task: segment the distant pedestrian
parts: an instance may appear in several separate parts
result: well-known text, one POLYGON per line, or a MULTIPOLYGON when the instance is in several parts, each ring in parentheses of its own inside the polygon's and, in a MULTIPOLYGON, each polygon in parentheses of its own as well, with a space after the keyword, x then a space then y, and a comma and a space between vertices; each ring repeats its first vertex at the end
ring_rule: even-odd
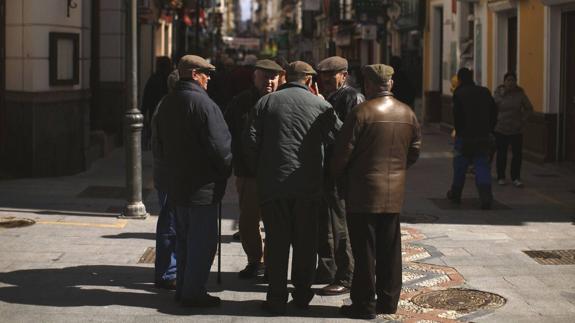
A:
MULTIPOLYGON (((176 253, 176 246, 177 242, 176 233, 176 224, 175 209, 168 204, 168 199, 167 195, 168 185, 165 181, 168 171, 169 171, 163 157, 159 144, 158 135, 159 135, 156 115, 159 110, 157 108, 152 117, 151 124, 151 138, 152 152, 154 160, 153 167, 154 186, 157 191, 160 209, 156 227, 155 271, 155 286, 159 288, 170 289, 176 289, 177 258, 176 253)), ((168 77, 167 82, 168 91, 173 92, 179 78, 178 70, 174 70, 168 77)))
POLYGON ((391 92, 393 85, 393 68, 382 63, 363 67, 365 93, 368 100, 352 109, 345 121, 336 141, 332 166, 332 172, 336 178, 343 177, 345 191, 344 195, 346 204, 347 220, 355 264, 351 290, 352 305, 341 306, 341 312, 345 317, 361 319, 374 319, 377 313, 391 314, 396 312, 402 285, 402 266, 400 222, 399 218, 404 199, 406 176, 406 169, 416 162, 419 156, 421 141, 420 128, 415 115, 409 106, 395 99, 391 92))
POLYGON ((227 109, 225 115, 232 137, 233 166, 238 194, 240 211, 239 222, 239 230, 241 242, 248 259, 248 265, 239 272, 239 278, 244 279, 256 277, 264 274, 265 266, 263 260, 264 252, 260 228, 261 212, 257 194, 256 175, 255 170, 246 164, 244 157, 245 154, 241 136, 247 127, 249 114, 261 97, 277 90, 280 73, 284 72, 281 66, 271 60, 265 59, 256 61, 254 75, 254 86, 244 91, 232 99, 227 109))
POLYGON ((489 155, 492 143, 492 138, 491 134, 495 126, 497 114, 497 107, 489 90, 474 83, 471 70, 462 67, 458 72, 459 85, 453 95, 453 112, 456 137, 454 143, 453 176, 453 180, 451 188, 447 194, 448 199, 457 204, 461 203, 461 196, 465 181, 466 173, 469 165, 473 163, 475 172, 475 180, 479 194, 482 209, 490 209, 493 198, 491 186, 489 155))
POLYGON ((497 177, 499 185, 505 185, 508 146, 511 145, 512 152, 511 169, 511 180, 514 186, 519 187, 524 186, 520 176, 522 160, 522 154, 523 132, 527 120, 533 111, 533 107, 529 99, 522 88, 517 85, 517 78, 515 73, 511 72, 504 75, 504 84, 498 86, 494 93, 494 99, 498 109, 497 123, 494 132, 497 144, 497 177))
POLYGON ((311 93, 312 77, 316 73, 310 65, 300 60, 289 64, 287 75, 287 83, 276 91, 261 98, 256 105, 250 117, 250 125, 245 135, 247 158, 256 171, 258 195, 262 209, 262 214, 266 231, 266 243, 267 253, 266 264, 269 284, 266 301, 262 307, 271 314, 280 315, 285 313, 288 297, 287 278, 290 244, 293 248, 291 281, 295 288, 292 294, 294 304, 300 308, 307 308, 315 293, 311 289, 315 272, 318 216, 322 195, 324 152, 325 146, 331 143, 341 124, 330 104, 326 101, 311 93))
POLYGON ((218 205, 221 201, 231 168, 231 137, 219 107, 206 93, 207 85, 214 67, 201 57, 193 55, 187 55, 181 58, 178 67, 180 80, 177 84, 175 90, 163 99, 155 118, 158 132, 157 153, 165 164, 167 171, 163 180, 167 188, 168 204, 176 210, 177 262, 177 277, 176 298, 185 306, 201 307, 214 306, 220 304, 220 299, 209 295, 206 290, 206 285, 217 247, 218 236, 218 205))
POLYGON ((396 99, 406 104, 414 110, 414 105, 416 93, 415 88, 408 74, 404 71, 403 64, 401 57, 397 56, 392 56, 390 60, 390 66, 394 68, 394 73, 393 80, 394 78, 393 94, 396 99))
POLYGON ((161 99, 168 93, 167 80, 169 75, 172 71, 172 64, 170 58, 164 56, 156 57, 156 71, 150 76, 145 85, 142 96, 142 100, 141 111, 144 117, 143 142, 144 148, 150 149, 151 141, 151 120, 157 106, 161 99))
MULTIPOLYGON (((318 267, 316 271, 316 283, 322 283, 329 284, 320 290, 322 295, 337 295, 349 292, 353 273, 353 259, 347 226, 345 208, 345 203, 337 190, 335 181, 328 171, 331 160, 339 157, 333 155, 333 147, 329 146, 326 150, 326 172, 324 180, 324 197, 321 209, 318 235, 318 267)), ((340 120, 344 120, 349 112, 357 105, 365 101, 365 97, 357 90, 347 84, 348 70, 348 63, 346 59, 338 56, 332 56, 321 61, 317 66, 320 83, 320 92, 334 108, 340 120)))

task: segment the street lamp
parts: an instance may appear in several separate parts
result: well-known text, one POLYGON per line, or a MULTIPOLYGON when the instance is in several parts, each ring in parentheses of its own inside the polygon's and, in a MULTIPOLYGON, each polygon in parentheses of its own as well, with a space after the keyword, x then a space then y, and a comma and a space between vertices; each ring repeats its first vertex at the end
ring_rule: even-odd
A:
POLYGON ((130 0, 130 6, 128 14, 129 18, 129 27, 127 31, 127 59, 128 65, 126 81, 127 81, 128 101, 125 117, 125 141, 126 163, 126 175, 127 203, 120 217, 128 219, 143 219, 147 218, 148 214, 142 200, 142 165, 141 134, 143 126, 143 116, 137 108, 137 71, 138 67, 137 63, 137 0, 130 0))

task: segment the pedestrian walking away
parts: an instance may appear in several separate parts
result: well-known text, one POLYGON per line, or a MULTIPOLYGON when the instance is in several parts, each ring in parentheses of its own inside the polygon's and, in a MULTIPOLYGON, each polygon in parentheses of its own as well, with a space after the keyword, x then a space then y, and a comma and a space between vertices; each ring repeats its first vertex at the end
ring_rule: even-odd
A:
POLYGON ((221 299, 208 295, 206 288, 206 284, 217 247, 218 237, 218 207, 225 190, 225 186, 231 170, 231 136, 220 110, 216 103, 210 99, 206 92, 209 76, 214 67, 201 57, 193 55, 185 55, 179 62, 178 69, 180 78, 173 92, 168 94, 162 101, 155 118, 157 123, 157 154, 165 165, 167 171, 161 179, 167 188, 168 204, 175 209, 176 219, 177 253, 176 299, 184 306, 204 307, 218 305, 221 299))
POLYGON ((156 58, 156 72, 150 76, 146 83, 142 93, 142 99, 141 112, 144 117, 144 128, 142 134, 143 147, 150 150, 151 140, 151 120, 160 101, 168 92, 168 78, 173 69, 171 60, 169 57, 161 56, 156 58))
MULTIPOLYGON (((176 254, 176 221, 175 210, 168 204, 167 191, 167 184, 164 180, 168 171, 165 161, 163 161, 159 145, 156 113, 160 110, 156 108, 151 121, 151 135, 152 154, 154 159, 153 168, 154 187, 157 191, 160 208, 157 222, 156 231, 155 268, 155 286, 159 288, 169 289, 171 290, 176 289, 176 278, 177 268, 176 263, 177 259, 176 254)), ((179 76, 176 69, 168 76, 167 83, 168 91, 172 93, 179 78, 179 76)))
POLYGON ((511 144, 512 156, 510 174, 513 185, 517 187, 522 187, 523 183, 521 180, 523 133, 527 120, 533 111, 533 107, 529 99, 522 88, 517 85, 517 78, 515 73, 511 72, 505 74, 504 79, 504 84, 498 86, 494 93, 494 99, 498 109, 497 121, 494 132, 497 145, 497 157, 496 162, 498 185, 506 185, 507 151, 511 144))
POLYGON ((401 291, 402 279, 401 238, 399 215, 403 206, 406 176, 406 169, 416 162, 419 155, 421 140, 420 128, 415 115, 410 107, 394 98, 391 92, 393 85, 393 68, 382 63, 363 67, 365 92, 367 101, 357 106, 349 113, 337 138, 334 149, 334 159, 331 166, 334 178, 342 178, 342 192, 346 202, 347 220, 355 264, 351 289, 352 304, 341 306, 340 313, 348 318, 373 319, 379 313, 391 314, 396 312, 401 291))
POLYGON ((473 163, 475 172, 475 180, 480 199, 482 209, 490 209, 493 198, 491 186, 489 155, 493 139, 491 134, 496 122, 497 108, 489 89, 474 84, 472 72, 468 68, 463 68, 458 71, 459 85, 453 94, 453 109, 454 123, 456 135, 454 143, 453 178, 451 188, 447 193, 447 198, 458 205, 461 201, 461 196, 465 181, 466 172, 470 164, 473 163))
POLYGON ((316 73, 310 65, 304 62, 298 61, 290 63, 287 72, 287 82, 275 92, 262 97, 250 114, 249 126, 244 136, 247 161, 256 169, 257 187, 266 234, 266 242, 267 254, 266 263, 269 285, 263 308, 271 314, 280 315, 285 313, 288 298, 287 275, 290 244, 293 248, 291 280, 295 288, 292 294, 294 305, 300 308, 307 308, 314 294, 311 288, 313 283, 316 261, 316 255, 318 212, 322 195, 324 152, 325 146, 333 142, 335 134, 339 129, 341 124, 330 104, 323 99, 311 93, 312 77, 316 73))
MULTIPOLYGON (((319 291, 324 295, 336 295, 349 292, 353 271, 353 259, 347 226, 344 202, 337 191, 337 187, 333 178, 329 173, 330 160, 338 157, 333 155, 332 146, 328 146, 326 150, 326 156, 324 186, 324 197, 322 202, 318 228, 318 266, 316 272, 316 283, 328 284, 319 291)), ((356 89, 347 84, 348 70, 348 63, 346 59, 338 56, 332 56, 321 61, 317 66, 319 77, 320 92, 334 108, 340 120, 345 120, 349 111, 357 105, 365 101, 365 97, 356 89)))
POLYGON ((255 171, 245 161, 243 157, 245 154, 242 142, 242 134, 246 128, 249 114, 261 97, 274 91, 278 88, 279 75, 284 71, 282 67, 273 61, 265 59, 256 61, 254 75, 254 86, 244 91, 232 99, 226 111, 225 117, 232 137, 233 166, 239 200, 240 215, 239 220, 239 229, 242 246, 247 257, 248 265, 239 272, 239 278, 245 279, 263 275, 265 270, 263 241, 260 230, 261 213, 257 193, 255 171))

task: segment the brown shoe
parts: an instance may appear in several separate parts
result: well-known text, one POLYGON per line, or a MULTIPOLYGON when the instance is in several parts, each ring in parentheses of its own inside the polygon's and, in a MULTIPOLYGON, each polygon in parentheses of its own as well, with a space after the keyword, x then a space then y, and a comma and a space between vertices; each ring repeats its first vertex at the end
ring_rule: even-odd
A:
POLYGON ((318 294, 326 296, 331 296, 345 294, 350 292, 349 288, 345 286, 333 283, 321 288, 318 294))

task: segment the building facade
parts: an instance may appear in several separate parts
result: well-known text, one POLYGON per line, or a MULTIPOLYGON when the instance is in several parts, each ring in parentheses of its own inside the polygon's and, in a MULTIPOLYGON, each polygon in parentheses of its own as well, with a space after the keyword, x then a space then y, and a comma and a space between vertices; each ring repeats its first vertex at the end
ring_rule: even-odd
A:
MULTIPOLYGON (((72 174, 86 170, 92 161, 104 155, 123 141, 123 118, 127 103, 126 86, 126 43, 127 17, 126 2, 113 0, 0 0, 0 174, 11 176, 55 176, 72 174)), ((155 56, 169 55, 171 51, 170 22, 162 20, 157 1, 139 0, 139 91, 153 71, 155 56)))
POLYGON ((473 69, 476 82, 492 90, 503 82, 503 75, 509 71, 517 72, 519 85, 523 88, 533 104, 535 112, 529 120, 525 130, 524 153, 527 158, 536 161, 575 160, 575 72, 574 31, 575 1, 563 0, 484 0, 474 1, 428 0, 426 4, 426 24, 424 32, 424 58, 423 83, 425 114, 427 121, 440 122, 446 126, 452 125, 451 104, 451 78, 461 66, 473 69))

